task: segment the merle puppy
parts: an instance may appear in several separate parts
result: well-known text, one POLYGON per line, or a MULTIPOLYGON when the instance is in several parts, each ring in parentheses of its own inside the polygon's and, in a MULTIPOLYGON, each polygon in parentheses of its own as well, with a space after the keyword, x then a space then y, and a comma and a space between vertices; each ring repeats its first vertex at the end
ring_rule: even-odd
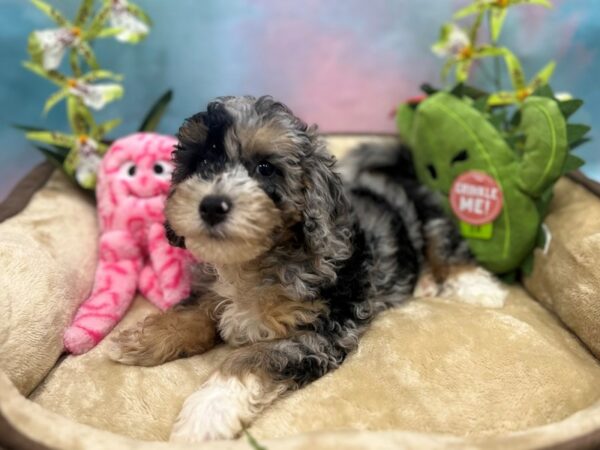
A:
POLYGON ((452 222, 444 215, 435 196, 416 182, 407 152, 364 148, 354 153, 347 162, 347 182, 343 183, 321 137, 283 105, 269 97, 222 97, 209 104, 206 111, 187 119, 179 130, 172 190, 166 206, 167 233, 173 245, 184 246, 206 262, 197 277, 196 294, 168 312, 149 317, 135 328, 117 335, 111 357, 122 363, 148 366, 187 356, 203 353, 222 341, 236 347, 213 375, 187 399, 172 431, 172 439, 186 441, 233 438, 266 407, 285 393, 300 388, 337 368, 357 346, 359 338, 375 315, 412 297, 418 280, 421 294, 457 295, 468 301, 497 306, 503 303, 504 291, 489 273, 477 267, 452 222))

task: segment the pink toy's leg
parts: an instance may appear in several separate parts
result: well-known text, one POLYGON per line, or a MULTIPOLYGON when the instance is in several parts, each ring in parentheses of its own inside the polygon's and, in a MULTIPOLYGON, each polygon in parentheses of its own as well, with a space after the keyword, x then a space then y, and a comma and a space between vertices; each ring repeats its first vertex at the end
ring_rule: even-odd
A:
POLYGON ((152 303, 160 308, 160 306, 163 302, 163 293, 154 269, 150 263, 146 261, 146 265, 143 268, 140 274, 138 287, 141 293, 152 303))
POLYGON ((156 306, 163 310, 167 309, 190 295, 190 276, 189 269, 192 259, 188 252, 182 249, 170 246, 165 235, 165 231, 162 224, 156 223, 150 227, 148 238, 149 244, 149 257, 156 279, 157 287, 155 289, 163 293, 158 302, 148 297, 156 306))
POLYGON ((71 325, 64 334, 64 344, 67 350, 74 354, 84 353, 91 349, 111 331, 124 315, 132 300, 136 291, 138 275, 141 269, 142 261, 142 256, 139 249, 129 233, 122 231, 112 231, 104 234, 100 240, 100 258, 96 272, 94 285, 91 296, 80 306, 71 325))

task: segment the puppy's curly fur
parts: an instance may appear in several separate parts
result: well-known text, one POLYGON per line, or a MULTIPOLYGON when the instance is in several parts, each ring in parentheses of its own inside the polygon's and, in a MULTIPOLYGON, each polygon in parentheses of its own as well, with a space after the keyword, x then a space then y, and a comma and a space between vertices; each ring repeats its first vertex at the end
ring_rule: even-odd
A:
POLYGON ((179 130, 172 190, 166 209, 168 236, 174 245, 184 246, 207 262, 197 278, 196 294, 172 310, 148 319, 135 330, 121 333, 113 358, 127 364, 154 365, 179 357, 202 353, 221 340, 237 347, 214 375, 185 402, 171 438, 188 441, 233 437, 269 404, 284 393, 299 388, 337 368, 357 345, 360 336, 377 313, 400 303, 412 295, 419 276, 423 279, 423 293, 451 295, 458 290, 474 302, 480 297, 502 302, 503 292, 487 272, 475 267, 467 246, 440 207, 437 197, 416 181, 407 151, 361 148, 346 161, 346 182, 335 172, 335 159, 328 153, 321 138, 285 106, 269 97, 222 97, 209 104, 206 111, 187 119, 179 130), (465 282, 472 288, 464 291, 465 282))

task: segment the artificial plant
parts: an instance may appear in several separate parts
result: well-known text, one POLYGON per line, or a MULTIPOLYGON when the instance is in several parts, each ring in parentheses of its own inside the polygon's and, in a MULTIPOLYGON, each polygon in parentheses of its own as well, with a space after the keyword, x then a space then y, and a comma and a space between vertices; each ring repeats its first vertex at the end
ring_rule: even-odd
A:
POLYGON ((552 196, 553 185, 561 175, 579 167, 584 161, 569 152, 587 140, 588 125, 566 123, 583 102, 566 95, 556 97, 548 83, 556 65, 552 60, 536 74, 528 84, 518 57, 499 42, 507 10, 514 5, 535 4, 550 7, 548 0, 477 0, 454 14, 456 19, 474 16, 467 30, 454 23, 444 25, 432 50, 447 59, 441 77, 446 80, 453 68, 455 85, 440 91, 426 86, 427 98, 401 105, 398 110, 397 121, 399 132, 411 147, 416 171, 420 180, 441 194, 447 208, 457 219, 462 233, 480 263, 490 270, 511 278, 521 270, 527 273, 531 270, 535 245, 544 243, 546 236, 542 223, 552 196), (468 84, 474 75, 483 74, 496 89, 492 92, 468 84), (512 89, 503 89, 502 60, 507 70, 512 89), (498 207, 494 214, 485 216, 491 204, 498 207), (489 32, 486 40, 481 35, 485 24, 489 32), (473 181, 464 184, 465 176, 473 181), (480 211, 468 210, 478 207, 480 211))
MULTIPOLYGON (((55 28, 33 31, 29 37, 28 49, 31 60, 24 62, 24 67, 57 86, 58 90, 48 98, 42 111, 46 114, 61 101, 65 101, 70 132, 52 131, 38 127, 18 126, 26 131, 26 138, 46 145, 36 147, 48 158, 59 165, 85 189, 94 189, 99 162, 111 142, 105 136, 122 122, 118 117, 102 123, 96 123, 94 112, 102 109, 111 102, 123 97, 122 76, 101 68, 93 50, 93 42, 97 39, 113 37, 118 41, 135 44, 145 38, 150 29, 151 21, 141 8, 127 0, 82 0, 73 20, 69 21, 60 11, 42 0, 31 0, 32 4, 51 19, 56 24, 55 28), (60 71, 67 57, 69 70, 60 71)), ((144 120, 140 130, 149 131, 155 128, 172 94, 168 92, 158 100, 144 120)))

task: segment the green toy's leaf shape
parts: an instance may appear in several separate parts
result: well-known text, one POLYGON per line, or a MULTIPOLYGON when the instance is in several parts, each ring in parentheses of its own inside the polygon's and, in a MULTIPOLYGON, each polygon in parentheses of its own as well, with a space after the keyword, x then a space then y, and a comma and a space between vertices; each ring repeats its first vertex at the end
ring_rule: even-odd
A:
POLYGON ((517 272, 515 271, 510 271, 512 272, 504 273, 497 276, 501 279, 503 283, 511 285, 516 283, 517 281, 517 272))
POLYGON ((513 104, 517 103, 516 95, 513 92, 502 91, 493 93, 488 97, 488 106, 501 106, 513 104))
POLYGON ((67 88, 64 88, 51 95, 45 103, 43 111, 43 114, 47 114, 54 106, 68 96, 69 92, 67 88))
POLYGON ((268 450, 267 448, 258 443, 258 441, 246 430, 244 430, 244 434, 245 434, 249 445, 255 450, 268 450))
POLYGON ((76 15, 74 22, 75 25, 80 27, 88 20, 92 12, 94 0, 83 0, 76 15))
POLYGON ((88 73, 79 79, 82 81, 87 82, 93 82, 98 80, 109 79, 116 81, 122 81, 123 76, 110 71, 104 70, 95 70, 88 73))
POLYGON ((39 151, 51 162, 59 169, 63 170, 63 165, 66 159, 66 155, 63 155, 53 150, 44 147, 38 146, 34 147, 39 151))
POLYGON ((544 6, 548 8, 552 8, 553 7, 552 3, 548 0, 512 0, 511 3, 513 5, 524 4, 539 5, 544 6))
POLYGON ((575 155, 571 154, 569 154, 566 160, 564 165, 563 174, 565 174, 578 169, 585 164, 585 161, 581 158, 575 155))
POLYGON ((31 0, 31 3, 44 13, 60 26, 63 27, 69 27, 70 25, 69 21, 59 12, 49 4, 41 0, 31 0))
POLYGON ((52 82, 57 85, 62 86, 67 82, 67 78, 63 75, 55 71, 48 71, 44 69, 41 65, 37 64, 27 61, 23 62, 24 67, 34 73, 52 82))
POLYGON ((461 98, 463 97, 464 93, 464 87, 465 87, 464 83, 458 83, 451 89, 450 94, 456 97, 461 98))
POLYGON ((590 131, 591 127, 587 125, 583 124, 567 124, 567 132, 569 145, 574 143, 585 137, 586 134, 590 131))
POLYGON ((569 144, 570 150, 571 151, 588 142, 592 139, 589 138, 583 138, 569 144))
POLYGON ((497 112, 498 113, 491 114, 489 120, 495 128, 502 131, 504 129, 504 125, 506 122, 507 110, 503 109, 497 112))
POLYGON ((513 87, 515 91, 519 91, 525 89, 526 85, 525 78, 521 63, 517 57, 509 50, 505 48, 503 51, 503 53, 513 87))
POLYGON ((98 37, 99 34, 102 30, 109 16, 111 8, 110 6, 110 2, 106 2, 106 3, 98 12, 91 22, 89 28, 85 34, 85 40, 92 40, 98 37))
POLYGON ((540 86, 536 89, 533 91, 532 95, 534 96, 543 97, 551 99, 552 99, 556 98, 553 91, 549 85, 545 84, 545 85, 540 86))
POLYGON ((524 145, 525 140, 526 136, 522 133, 515 133, 513 134, 505 137, 505 139, 508 145, 516 150, 520 151, 522 146, 524 145))
POLYGON ((113 119, 103 123, 98 126, 94 132, 94 137, 98 140, 100 139, 122 123, 122 120, 117 118, 118 119, 113 119))
POLYGON ((484 9, 484 4, 478 1, 477 1, 459 10, 453 15, 453 19, 460 19, 474 14, 481 13, 484 9))
POLYGON ((555 100, 539 97, 531 96, 524 101, 521 111, 522 115, 520 129, 527 136, 520 168, 517 176, 519 187, 534 197, 539 197, 545 189, 560 177, 565 159, 568 151, 567 130, 566 124, 555 100))
MULTIPOLYGON (((550 204, 553 197, 553 184, 544 191, 536 201, 536 205, 538 212, 539 217, 542 218, 546 216, 549 209, 550 204)), ((543 233, 544 243, 545 241, 545 234, 540 226, 538 234, 538 241, 539 239, 539 234, 543 233)))
POLYGON ((48 144, 55 145, 59 147, 68 148, 72 147, 75 143, 75 137, 71 135, 66 134, 57 132, 28 132, 25 136, 27 139, 48 144))
POLYGON ((456 65, 456 73, 455 75, 458 82, 465 82, 468 78, 470 69, 472 64, 472 60, 465 60, 463 61, 459 61, 456 65))
POLYGON ((95 123, 94 119, 90 111, 81 101, 77 96, 69 96, 67 99, 67 116, 71 127, 74 133, 80 135, 89 134, 91 129, 94 127, 95 123))
POLYGON ((157 128, 167 108, 171 101, 173 96, 173 92, 169 89, 153 104, 146 116, 143 120, 140 126, 139 131, 155 131, 157 128))
POLYGON ((579 99, 572 99, 559 102, 559 107, 566 120, 579 109, 583 105, 583 101, 579 99))
POLYGON ((99 66, 94 53, 90 45, 86 41, 81 41, 78 46, 77 49, 90 69, 94 70, 98 70, 99 66))
POLYGON ((490 23, 492 40, 495 42, 499 39, 501 32, 507 13, 507 8, 493 8, 491 12, 491 18, 490 23))
POLYGON ((546 85, 551 77, 555 69, 556 65, 556 61, 551 61, 537 73, 532 81, 529 86, 529 87, 533 92, 541 86, 546 85))
POLYGON ((532 273, 533 269, 534 261, 534 257, 533 253, 530 253, 523 261, 520 267, 520 269, 524 275, 529 275, 532 273))
POLYGON ((415 110, 409 105, 405 103, 399 106, 397 110, 396 117, 396 123, 399 134, 404 142, 406 142, 410 147, 412 144, 412 136, 413 122, 415 115, 415 110))

